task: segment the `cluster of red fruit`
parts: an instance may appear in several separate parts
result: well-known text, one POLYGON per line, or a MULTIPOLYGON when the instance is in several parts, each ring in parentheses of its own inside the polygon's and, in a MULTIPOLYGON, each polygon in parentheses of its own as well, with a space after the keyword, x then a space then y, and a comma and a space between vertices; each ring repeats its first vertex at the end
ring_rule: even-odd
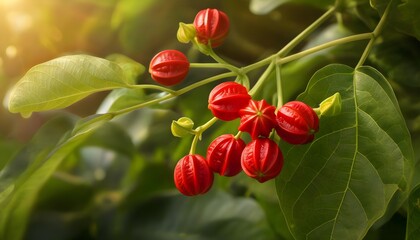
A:
POLYGON ((318 131, 319 123, 318 116, 312 108, 300 101, 292 101, 285 104, 276 112, 276 108, 268 103, 263 99, 259 101, 252 99, 245 87, 238 83, 229 81, 217 85, 210 93, 208 106, 214 116, 221 120, 228 121, 240 118, 239 131, 249 133, 252 139, 247 145, 241 138, 230 134, 224 134, 212 141, 207 150, 206 158, 197 154, 190 154, 184 157, 177 163, 174 174, 175 185, 183 195, 194 195, 206 193, 213 184, 213 173, 217 173, 222 176, 234 176, 242 171, 250 177, 255 179, 262 183, 276 177, 280 172, 283 166, 283 155, 276 142, 269 137, 273 130, 285 141, 292 144, 304 144, 310 142, 314 139, 314 133, 318 131))
MULTIPOLYGON (((220 10, 214 9, 206 9, 198 12, 193 23, 188 25, 184 24, 185 27, 179 29, 183 29, 181 39, 183 42, 194 41, 199 45, 208 46, 212 48, 220 46, 228 35, 230 23, 226 14, 220 10)), ((150 61, 149 71, 153 79, 162 85, 171 86, 179 83, 184 80, 189 71, 190 64, 186 56, 181 52, 177 50, 165 50, 155 55, 151 62, 150 61)))
MULTIPOLYGON (((247 144, 241 139, 240 135, 224 134, 212 141, 208 148, 206 157, 192 153, 180 159, 175 168, 174 173, 175 185, 182 194, 189 196, 206 193, 212 186, 215 172, 223 176, 235 176, 243 170, 247 175, 261 182, 267 181, 276 177, 280 172, 283 166, 283 155, 277 143, 270 138, 270 134, 277 134, 283 140, 291 144, 304 144, 314 140, 314 133, 318 131, 319 120, 314 110, 303 102, 296 101, 288 102, 276 111, 276 107, 272 106, 264 100, 253 100, 246 87, 236 82, 228 81, 217 85, 210 93, 208 101, 208 107, 216 118, 225 121, 229 121, 240 118, 239 132, 248 132, 252 140, 247 144)), ((206 9, 199 12, 196 16, 193 24, 182 33, 185 39, 213 48, 221 45, 228 33, 229 27, 229 21, 225 13, 216 9, 206 9)), ((187 58, 183 53, 176 50, 166 50, 157 54, 151 61, 149 71, 153 79, 163 85, 172 86, 182 81, 188 73, 190 64, 187 58)))

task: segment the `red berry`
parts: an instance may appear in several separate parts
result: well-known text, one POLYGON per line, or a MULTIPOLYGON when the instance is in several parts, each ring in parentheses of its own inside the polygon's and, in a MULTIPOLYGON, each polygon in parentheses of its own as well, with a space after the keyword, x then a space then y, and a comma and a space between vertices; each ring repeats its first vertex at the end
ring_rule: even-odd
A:
POLYGON ((269 104, 268 104, 264 99, 260 101, 250 100, 248 106, 247 106, 239 111, 240 117, 241 118, 239 128, 237 128, 241 131, 247 132, 251 135, 252 139, 258 138, 260 136, 268 137, 273 128, 276 126, 276 122, 275 107, 269 104))
POLYGON ((259 138, 251 141, 245 148, 242 153, 241 160, 241 164, 244 171, 247 175, 257 180, 261 183, 267 181, 276 177, 280 173, 283 166, 283 156, 281 151, 277 144, 272 140, 268 138, 259 138))
POLYGON ((205 159, 201 155, 195 154, 190 154, 180 159, 175 168, 174 173, 174 181, 177 188, 181 193, 187 196, 191 196, 206 193, 211 187, 213 183, 214 176, 205 159))
POLYGON ((239 110, 247 106, 249 101, 251 97, 248 93, 247 89, 242 85, 238 83, 234 82, 223 82, 215 87, 210 93, 208 102, 209 102, 208 108, 212 111, 213 115, 218 118, 225 121, 229 121, 234 119, 239 118, 239 110))
POLYGON ((230 22, 226 14, 220 10, 214 9, 205 9, 198 12, 195 18, 193 23, 196 30, 196 34, 198 41, 206 45, 210 41, 213 48, 221 45, 227 36, 229 31, 230 22))
POLYGON ((303 144, 311 142, 314 138, 314 134, 319 130, 319 120, 317 115, 313 109, 305 103, 298 101, 292 101, 285 104, 281 107, 277 113, 276 118, 278 126, 276 130, 279 136, 285 141, 291 144, 303 144))
POLYGON ((151 75, 152 79, 163 85, 170 86, 177 84, 184 80, 189 71, 190 64, 186 56, 182 52, 175 50, 164 50, 155 55, 152 59, 149 66, 149 71, 151 75))
POLYGON ((241 138, 236 139, 234 135, 230 134, 225 134, 216 138, 209 146, 207 150, 207 156, 206 158, 210 168, 215 172, 216 172, 223 176, 233 176, 237 174, 242 171, 241 164, 241 156, 242 152, 245 147, 245 143, 241 138))

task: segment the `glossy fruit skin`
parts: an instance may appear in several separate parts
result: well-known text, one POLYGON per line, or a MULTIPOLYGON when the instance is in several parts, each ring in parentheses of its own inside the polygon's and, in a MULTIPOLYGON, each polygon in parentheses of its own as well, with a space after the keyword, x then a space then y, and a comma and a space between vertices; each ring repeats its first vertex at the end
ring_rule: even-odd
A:
POLYGON ((254 100, 250 100, 248 105, 244 108, 239 111, 240 119, 240 124, 238 130, 245 132, 248 132, 251 136, 253 140, 259 137, 259 136, 268 137, 273 128, 276 127, 276 120, 275 107, 269 104, 263 99, 259 101, 254 100))
POLYGON ((196 36, 198 41, 203 44, 207 45, 210 40, 211 43, 211 47, 214 48, 219 46, 223 43, 229 32, 230 24, 229 18, 225 13, 217 9, 212 9, 208 8, 198 12, 194 20, 193 24, 196 30, 196 36))
POLYGON ((149 72, 154 80, 159 83, 166 86, 170 86, 175 85, 183 81, 189 72, 190 64, 186 56, 181 52, 177 50, 165 50, 156 54, 152 59, 149 66, 149 72))
POLYGON ((242 152, 246 145, 244 141, 240 138, 236 139, 234 135, 230 134, 225 134, 218 137, 212 141, 207 150, 207 154, 206 159, 211 170, 217 173, 222 176, 234 176, 242 171, 241 164, 241 156, 242 152))
POLYGON ((279 136, 285 141, 291 144, 305 144, 310 142, 314 140, 314 135, 319 129, 319 119, 316 113, 311 107, 304 103, 300 101, 292 101, 283 105, 276 114, 276 118, 278 126, 276 130, 279 136))
POLYGON ((174 170, 174 179, 175 185, 179 191, 183 194, 187 196, 192 196, 207 193, 211 187, 213 183, 214 178, 213 173, 209 167, 205 159, 201 155, 195 154, 189 154, 179 160, 174 170))
POLYGON ((214 116, 222 120, 227 121, 233 120, 240 117, 239 110, 247 106, 249 101, 250 101, 251 97, 248 93, 247 89, 242 85, 236 82, 228 81, 220 84, 213 88, 209 95, 208 106, 214 116))
POLYGON ((272 140, 268 138, 259 138, 253 140, 247 144, 241 155, 241 165, 244 172, 250 177, 255 179, 261 183, 265 182, 276 177, 281 171, 283 167, 283 156, 281 151, 277 144, 272 140))

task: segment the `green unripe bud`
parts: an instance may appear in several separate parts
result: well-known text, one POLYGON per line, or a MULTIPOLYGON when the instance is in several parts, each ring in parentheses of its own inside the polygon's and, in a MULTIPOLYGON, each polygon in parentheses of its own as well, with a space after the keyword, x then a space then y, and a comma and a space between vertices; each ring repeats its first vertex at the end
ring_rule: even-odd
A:
POLYGON ((188 24, 181 22, 180 21, 179 26, 177 33, 177 38, 179 42, 184 43, 188 43, 196 37, 196 32, 195 28, 193 24, 188 24))
POLYGON ((320 104, 318 111, 321 116, 333 116, 338 115, 341 111, 341 106, 342 104, 340 92, 339 94, 338 92, 333 95, 327 98, 323 101, 320 104))
POLYGON ((191 134, 194 134, 193 129, 194 123, 190 118, 186 117, 181 117, 176 121, 172 121, 171 127, 171 131, 174 136, 177 137, 182 137, 187 136, 191 134))

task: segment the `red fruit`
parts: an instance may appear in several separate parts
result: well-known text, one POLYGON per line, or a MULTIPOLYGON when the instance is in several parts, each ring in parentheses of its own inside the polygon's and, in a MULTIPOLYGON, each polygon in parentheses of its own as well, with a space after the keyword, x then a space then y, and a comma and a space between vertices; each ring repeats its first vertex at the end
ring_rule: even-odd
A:
POLYGON ((177 84, 184 80, 189 71, 190 64, 186 56, 182 52, 175 50, 164 50, 155 55, 152 59, 149 66, 149 72, 154 80, 163 85, 170 86, 177 84))
POLYGON ((174 181, 177 188, 181 193, 187 196, 191 196, 206 193, 211 187, 213 183, 214 176, 205 159, 201 155, 195 154, 190 154, 180 159, 175 168, 174 173, 174 181))
POLYGON ((209 102, 208 108, 212 111, 213 115, 218 118, 225 121, 229 121, 234 119, 239 118, 239 110, 247 106, 249 101, 251 97, 248 93, 247 89, 242 85, 238 83, 234 82, 223 82, 215 87, 210 93, 208 102, 209 102))
POLYGON ((206 9, 198 12, 194 20, 193 24, 196 30, 196 34, 198 41, 206 45, 210 41, 213 48, 221 45, 227 36, 229 31, 230 22, 226 14, 220 10, 214 9, 206 9))
POLYGON ((242 152, 245 147, 245 143, 241 138, 236 139, 234 135, 230 134, 225 134, 218 137, 212 141, 207 150, 207 156, 206 158, 209 166, 212 171, 216 172, 223 176, 233 176, 237 174, 242 171, 241 164, 241 156, 242 152))
POLYGON ((244 171, 247 175, 257 180, 261 183, 267 181, 276 177, 280 173, 283 166, 283 156, 281 151, 277 144, 272 140, 268 138, 259 138, 251 141, 245 148, 242 153, 241 160, 241 164, 244 171))
POLYGON ((237 128, 241 131, 247 132, 251 135, 252 139, 258 138, 260 136, 268 137, 273 128, 276 126, 276 122, 275 107, 269 104, 268 104, 264 99, 260 101, 250 100, 248 106, 247 106, 239 111, 240 118, 241 118, 239 127, 237 128))
POLYGON ((292 101, 285 104, 281 107, 277 113, 276 118, 278 126, 276 130, 279 136, 285 141, 291 144, 303 144, 311 142, 314 138, 314 134, 319 130, 319 120, 317 115, 313 109, 309 106, 302 102, 298 101, 292 101))

